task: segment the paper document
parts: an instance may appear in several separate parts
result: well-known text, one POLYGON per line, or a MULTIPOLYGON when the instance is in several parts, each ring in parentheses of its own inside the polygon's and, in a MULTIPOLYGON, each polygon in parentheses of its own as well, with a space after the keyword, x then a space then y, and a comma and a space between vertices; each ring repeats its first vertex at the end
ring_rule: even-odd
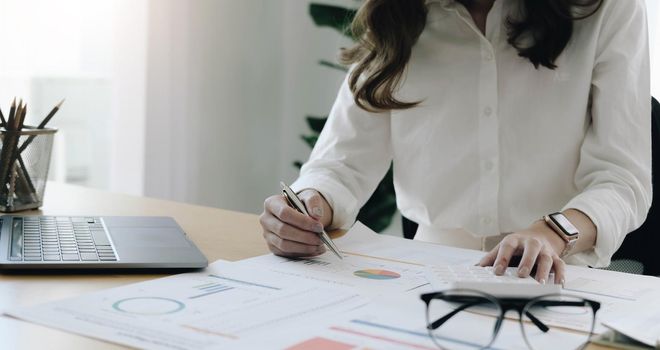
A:
MULTIPOLYGON (((375 234, 359 222, 354 228, 335 241, 345 259, 341 260, 329 253, 309 259, 286 259, 271 254, 232 263, 219 261, 200 272, 182 274, 125 286, 40 305, 9 310, 5 314, 39 324, 112 342, 144 349, 285 349, 289 350, 332 349, 437 349, 426 331, 425 307, 418 294, 434 290, 425 271, 433 268, 433 279, 446 281, 447 277, 433 266, 473 266, 484 253, 375 234)), ((660 279, 568 266, 566 292, 603 302, 597 317, 611 321, 605 316, 630 317, 628 323, 655 332, 653 325, 660 322, 650 314, 641 319, 633 319, 638 312, 626 314, 624 308, 643 300, 660 300, 660 279)), ((442 326, 443 342, 451 342, 451 349, 475 349, 474 339, 491 336, 496 318, 485 314, 464 312, 442 326), (489 331, 477 334, 480 329, 489 331)), ((587 335, 553 326, 550 334, 539 331, 528 335, 532 340, 547 343, 557 349, 576 348, 587 335)), ((492 349, 526 349, 518 320, 506 320, 492 349)), ((568 313, 565 318, 554 315, 540 315, 551 325, 569 326, 576 320, 568 313)), ((612 327, 627 330, 617 323, 608 323, 612 327)), ((652 304, 651 310, 660 309, 660 305, 652 304)), ((509 316, 519 316, 512 311, 509 316)))
POLYGON ((660 348, 660 299, 656 298, 649 298, 647 299, 638 301, 630 304, 623 308, 616 310, 603 321, 604 325, 618 332, 647 345, 656 348, 660 348))
POLYGON ((281 332, 296 325, 319 322, 328 317, 365 305, 370 300, 353 292, 337 288, 330 289, 313 282, 273 275, 234 263, 219 261, 209 266, 204 272, 183 274, 111 289, 83 296, 36 306, 7 311, 8 315, 52 327, 134 347, 153 349, 197 349, 240 348, 243 341, 255 338, 263 339, 272 333, 281 332))
MULTIPOLYGON (((322 324, 310 325, 297 329, 296 335, 289 334, 273 335, 270 339, 270 348, 292 350, 343 349, 416 350, 437 350, 438 348, 431 339, 426 328, 425 306, 418 296, 397 294, 376 299, 369 305, 335 317, 330 317, 322 324)), ((441 334, 450 334, 450 336, 441 336, 441 343, 451 350, 478 350, 484 343, 475 342, 475 338, 491 339, 496 318, 466 313, 461 316, 463 322, 455 323, 449 322, 442 326, 449 328, 441 334)), ((494 344, 489 350, 529 350, 522 337, 518 320, 505 320, 494 344)), ((575 349, 586 339, 586 335, 581 335, 562 332, 552 340, 557 349, 575 349)), ((453 310, 448 308, 447 313, 453 310)))
POLYGON ((631 274, 569 265, 566 269, 566 281, 563 293, 595 300, 601 303, 601 307, 597 313, 597 321, 594 333, 601 334, 607 330, 602 321, 618 317, 622 309, 624 313, 637 302, 644 300, 655 299, 660 300, 660 279, 656 277, 631 274))
POLYGON ((246 260, 241 263, 252 264, 275 276, 284 276, 309 281, 321 282, 330 286, 334 286, 354 288, 361 293, 375 295, 412 291, 429 283, 424 276, 423 266, 415 263, 398 261, 391 259, 379 257, 368 257, 342 252, 344 257, 341 261, 333 255, 327 253, 319 257, 304 259, 289 259, 270 255, 266 255, 246 260))
POLYGON ((244 260, 245 263, 257 264, 274 274, 297 277, 345 287, 357 288, 361 293, 376 294, 383 294, 412 291, 429 284, 424 272, 425 265, 438 264, 475 264, 484 253, 477 251, 455 248, 434 244, 408 240, 374 233, 362 223, 358 222, 344 235, 334 240, 345 259, 340 260, 328 252, 318 257, 303 259, 289 259, 270 255, 266 255, 244 260))
POLYGON ((614 272, 591 269, 583 270, 585 268, 569 267, 567 273, 568 277, 564 288, 567 290, 589 294, 596 296, 602 296, 617 299, 624 301, 636 301, 653 292, 659 285, 657 278, 646 276, 619 274, 614 272), (624 283, 627 278, 632 283, 624 283), (648 280, 648 283, 644 283, 648 280))
POLYGON ((480 251, 445 246, 437 244, 405 239, 399 237, 377 234, 360 222, 356 222, 354 225, 345 235, 334 240, 341 251, 345 253, 361 254, 362 255, 383 257, 425 265, 473 265, 477 263, 485 253, 480 251))

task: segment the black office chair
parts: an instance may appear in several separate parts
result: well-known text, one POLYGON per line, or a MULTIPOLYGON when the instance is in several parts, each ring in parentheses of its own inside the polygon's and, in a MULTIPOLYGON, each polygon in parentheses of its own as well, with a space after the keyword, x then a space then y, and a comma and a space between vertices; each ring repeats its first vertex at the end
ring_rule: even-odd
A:
MULTIPOLYGON (((627 235, 622 245, 614 255, 612 264, 610 269, 626 272, 638 272, 629 270, 634 268, 634 264, 641 264, 643 274, 658 276, 660 275, 660 231, 657 230, 660 226, 660 213, 658 207, 660 203, 655 201, 656 197, 655 195, 646 220, 641 227, 627 235)), ((660 145, 660 104, 656 99, 652 99, 652 180, 655 193, 660 187, 660 145)))
MULTIPOLYGON (((660 213, 654 195, 654 199, 646 220, 642 226, 636 230, 628 234, 619 250, 614 254, 612 263, 608 269, 624 272, 635 273, 642 273, 648 275, 660 276, 660 231, 653 230, 660 227, 660 213)), ((652 168, 652 181, 655 189, 657 184, 660 184, 660 179, 657 179, 657 175, 660 174, 660 104, 654 97, 652 100, 652 151, 653 163, 652 168)), ((402 216, 402 222, 403 236, 408 239, 413 239, 416 233, 418 224, 402 216)))

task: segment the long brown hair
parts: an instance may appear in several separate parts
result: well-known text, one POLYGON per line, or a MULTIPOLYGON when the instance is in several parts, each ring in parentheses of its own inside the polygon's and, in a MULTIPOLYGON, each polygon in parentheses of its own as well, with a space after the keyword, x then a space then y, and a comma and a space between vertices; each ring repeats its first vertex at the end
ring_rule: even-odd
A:
MULTIPOLYGON (((380 111, 415 107, 420 101, 409 102, 398 100, 393 94, 401 82, 414 45, 424 29, 426 22, 427 11, 426 0, 366 0, 357 13, 352 23, 351 30, 358 41, 354 47, 341 50, 340 59, 346 65, 356 64, 349 75, 349 85, 353 93, 356 104, 367 111, 380 111)), ((541 66, 551 69, 556 69, 555 61, 565 48, 573 33, 573 22, 593 15, 601 6, 603 0, 522 0, 522 19, 507 18, 508 36, 508 43, 517 49, 520 56, 528 59, 537 69, 541 66)), ((475 0, 455 0, 469 7, 475 0)))

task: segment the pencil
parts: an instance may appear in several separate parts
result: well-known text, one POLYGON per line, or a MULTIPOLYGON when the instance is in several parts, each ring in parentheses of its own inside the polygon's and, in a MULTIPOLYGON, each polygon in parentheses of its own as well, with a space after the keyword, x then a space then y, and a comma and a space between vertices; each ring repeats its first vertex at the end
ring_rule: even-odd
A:
POLYGON ((27 110, 27 103, 25 103, 23 107, 22 113, 20 117, 17 122, 17 130, 22 130, 26 116, 27 110))
POLYGON ((2 181, 0 188, 3 198, 6 198, 5 191, 13 192, 12 185, 10 181, 11 173, 11 168, 16 159, 15 154, 18 144, 18 136, 12 131, 16 131, 17 122, 23 114, 23 105, 22 98, 19 102, 18 107, 16 106, 14 97, 11 108, 6 130, 9 131, 3 141, 2 151, 0 154, 0 181, 2 181), (9 184, 10 188, 5 187, 9 184))
POLYGON ((30 175, 21 154, 18 152, 19 148, 17 147, 21 137, 27 112, 27 102, 23 106, 21 115, 17 119, 17 126, 16 147, 14 147, 14 153, 11 158, 12 164, 17 161, 16 172, 18 174, 14 192, 18 198, 32 202, 36 202, 36 191, 30 175))
POLYGON ((9 114, 6 126, 5 128, 8 130, 12 127, 10 126, 13 125, 13 122, 16 110, 16 98, 14 98, 11 105, 9 114))
POLYGON ((23 113, 24 105, 22 99, 21 99, 16 110, 15 116, 13 120, 13 122, 11 126, 12 130, 16 131, 18 128, 18 123, 23 113))
POLYGON ((0 110, 0 120, 2 124, 0 126, 5 127, 6 127, 7 122, 6 121, 1 109, 0 110))
POLYGON ((24 161, 19 150, 18 145, 21 137, 20 132, 22 131, 26 117, 27 111, 27 104, 21 100, 15 114, 14 123, 12 128, 16 135, 11 136, 9 143, 10 150, 13 150, 10 155, 10 160, 9 164, 10 170, 7 181, 16 187, 12 190, 10 185, 10 192, 14 193, 18 198, 22 198, 24 201, 27 197, 32 202, 36 201, 35 192, 35 188, 31 178, 28 172, 24 161), (10 179, 13 177, 11 167, 17 162, 19 163, 15 165, 16 179, 16 184, 10 179))
POLYGON ((44 128, 46 125, 52 118, 57 112, 65 100, 63 99, 58 103, 44 119, 38 126, 37 128, 40 129, 44 128))
MULTIPOLYGON (((58 103, 37 127, 37 129, 43 129, 52 118, 57 112, 65 100, 65 98, 58 103)), ((34 139, 37 135, 32 135, 20 146, 19 150, 19 154, 23 152, 30 144, 34 139)))

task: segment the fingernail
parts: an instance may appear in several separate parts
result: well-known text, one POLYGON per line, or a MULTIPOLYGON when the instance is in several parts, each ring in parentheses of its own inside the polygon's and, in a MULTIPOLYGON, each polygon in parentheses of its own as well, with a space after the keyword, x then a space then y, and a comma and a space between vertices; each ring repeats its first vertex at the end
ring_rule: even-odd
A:
POLYGON ((519 277, 527 277, 529 274, 529 268, 525 266, 518 269, 520 270, 518 271, 519 277))
POLYGON ((495 269, 495 274, 498 275, 502 275, 504 273, 505 269, 506 268, 502 265, 497 265, 495 269))
POLYGON ((319 233, 323 231, 323 225, 319 223, 318 223, 314 225, 314 231, 319 232, 319 233))
POLYGON ((312 210, 312 214, 317 218, 322 218, 323 216, 323 208, 321 207, 313 207, 312 210))
POLYGON ((563 277, 560 281, 560 283, 563 289, 565 286, 565 280, 563 277))
POLYGON ((545 283, 546 285, 546 280, 545 279, 541 279, 539 282, 539 283, 544 285, 545 283))

